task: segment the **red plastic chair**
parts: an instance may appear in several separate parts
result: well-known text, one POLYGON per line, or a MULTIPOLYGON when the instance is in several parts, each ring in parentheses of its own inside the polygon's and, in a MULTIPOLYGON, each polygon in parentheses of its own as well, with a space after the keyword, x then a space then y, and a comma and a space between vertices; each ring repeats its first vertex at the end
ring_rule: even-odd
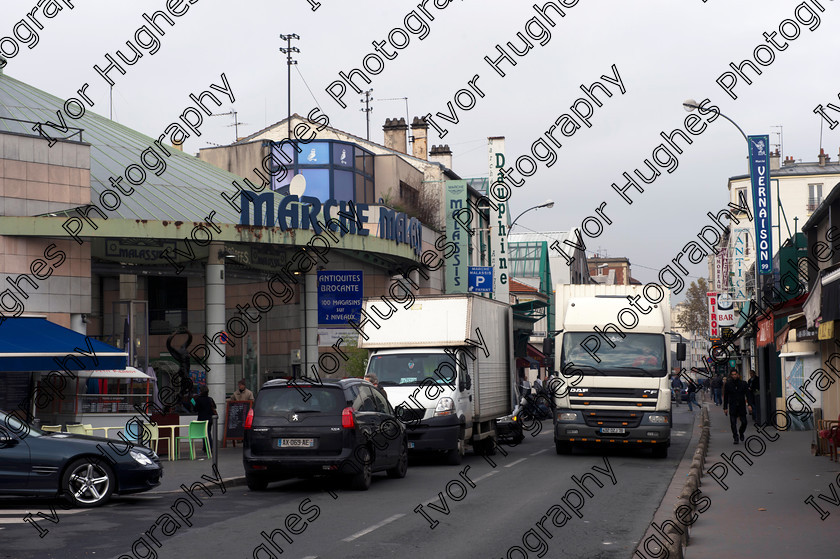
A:
POLYGON ((838 417, 838 421, 828 429, 819 430, 819 437, 827 441, 828 443, 830 460, 838 462, 838 444, 840 444, 840 417, 838 417))

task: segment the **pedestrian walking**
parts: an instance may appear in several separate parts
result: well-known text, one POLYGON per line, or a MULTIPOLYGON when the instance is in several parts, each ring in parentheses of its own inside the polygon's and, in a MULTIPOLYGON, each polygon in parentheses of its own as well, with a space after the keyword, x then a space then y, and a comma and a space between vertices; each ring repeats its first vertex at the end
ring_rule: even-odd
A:
POLYGON ((725 415, 729 415, 732 434, 733 436, 733 444, 737 444, 744 440, 744 436, 747 426, 747 412, 752 413, 752 394, 749 390, 746 382, 740 379, 740 375, 736 369, 732 369, 730 373, 730 378, 726 383, 723 390, 723 406, 725 415), (737 419, 740 419, 740 428, 736 428, 737 419))
POLYGON ((721 375, 715 374, 713 379, 710 381, 712 391, 713 399, 716 406, 720 406, 722 402, 721 395, 723 384, 723 380, 721 375))
POLYGON ((679 374, 675 374, 672 379, 671 383, 672 391, 675 395, 675 403, 678 407, 680 404, 681 396, 683 385, 679 374))
POLYGON ((759 380, 755 370, 750 370, 749 373, 750 376, 747 382, 748 388, 752 395, 753 399, 753 408, 752 417, 755 423, 760 422, 760 400, 759 391, 760 393, 759 380))
POLYGON ((688 383, 687 392, 687 398, 688 402, 689 410, 693 412, 692 403, 699 408, 699 404, 696 400, 696 393, 700 388, 698 384, 691 379, 687 379, 687 385, 688 383))
MULTIPOLYGON (((208 421, 208 439, 211 447, 213 436, 211 427, 213 417, 218 415, 215 402, 209 395, 209 390, 207 386, 201 386, 199 396, 193 398, 194 407, 197 414, 197 421, 208 421)), ((205 445, 205 454, 209 455, 209 448, 205 445)))

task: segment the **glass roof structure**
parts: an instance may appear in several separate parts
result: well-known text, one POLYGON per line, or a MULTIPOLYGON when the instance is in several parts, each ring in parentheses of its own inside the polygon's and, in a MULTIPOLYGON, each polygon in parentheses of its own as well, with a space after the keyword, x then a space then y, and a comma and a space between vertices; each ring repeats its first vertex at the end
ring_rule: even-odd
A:
MULTIPOLYGON (((55 138, 90 143, 90 165, 91 199, 94 204, 109 183, 109 178, 124 176, 129 166, 136 165, 145 171, 146 178, 130 196, 121 196, 122 204, 114 211, 102 210, 111 218, 202 222, 213 211, 217 211, 216 222, 239 224, 239 214, 221 196, 222 191, 232 195, 236 192, 233 181, 243 184, 243 179, 165 144, 161 147, 154 145, 155 139, 94 113, 87 107, 85 113, 77 119, 70 118, 64 110, 65 101, 0 72, 0 131, 32 136, 39 134, 32 129, 35 122, 60 122, 56 111, 61 111, 69 130, 63 133, 53 127, 44 127, 44 132, 55 138), (144 151, 150 149, 166 166, 159 176, 142 165, 141 158, 144 151)), ((62 141, 47 149, 62 150, 62 141)), ((147 153, 146 158, 150 163, 154 156, 147 153)), ((132 176, 139 177, 139 172, 134 168, 132 176)), ((131 186, 124 177, 122 182, 126 187, 131 186)), ((72 110, 78 110, 76 103, 71 103, 72 110)))

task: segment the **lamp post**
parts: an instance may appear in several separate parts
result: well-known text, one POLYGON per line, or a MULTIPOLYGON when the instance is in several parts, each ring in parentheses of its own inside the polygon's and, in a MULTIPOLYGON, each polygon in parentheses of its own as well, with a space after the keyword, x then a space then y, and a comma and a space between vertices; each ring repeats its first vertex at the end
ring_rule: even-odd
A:
POLYGON ((532 210, 542 208, 549 208, 553 207, 554 203, 551 199, 547 199, 544 203, 527 209, 518 215, 513 221, 508 229, 506 236, 507 237, 510 233, 512 229, 516 222, 521 217, 526 213, 532 210))
MULTIPOLYGON (((756 307, 759 303, 759 293, 762 291, 758 263, 758 240, 756 237, 755 242, 755 253, 754 272, 755 276, 754 293, 756 307)), ((758 370, 760 387, 763 387, 758 397, 761 399, 765 392, 767 385, 768 376, 759 365, 759 355, 757 341, 758 332, 756 330, 756 338, 755 365, 758 370)), ((746 141, 748 149, 748 174, 752 185, 752 176, 749 161, 749 139, 741 127, 730 118, 716 109, 716 113, 724 118, 737 128, 746 141)), ((691 112, 696 109, 701 111, 701 106, 693 99, 689 99, 683 102, 683 107, 687 112, 691 112)), ((760 412, 763 417, 759 417, 759 421, 764 421, 764 417, 767 417, 766 407, 763 403, 760 407, 760 412)))

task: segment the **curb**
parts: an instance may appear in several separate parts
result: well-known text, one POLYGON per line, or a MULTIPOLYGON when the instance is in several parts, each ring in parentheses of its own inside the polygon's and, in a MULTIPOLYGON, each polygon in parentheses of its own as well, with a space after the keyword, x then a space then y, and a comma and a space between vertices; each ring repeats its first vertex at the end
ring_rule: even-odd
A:
MULTIPOLYGON (((223 478, 222 483, 225 488, 230 487, 244 486, 247 484, 245 476, 236 476, 238 477, 223 478)), ((181 493, 183 489, 177 489, 168 491, 154 490, 145 492, 139 495, 154 496, 170 495, 176 493, 181 493)))
POLYGON ((695 432, 660 505, 645 533, 634 552, 633 557, 662 557, 684 559, 687 547, 690 541, 690 530, 692 522, 686 521, 686 517, 696 518, 696 499, 691 499, 691 495, 700 489, 710 438, 710 421, 707 402, 700 406, 699 437, 695 432), (665 503, 669 497, 674 499, 674 507, 669 511, 665 503), (655 548, 651 550, 645 548, 652 538, 655 542, 655 548), (692 442, 696 439, 698 441, 693 453, 689 454, 692 442), (680 475, 683 471, 685 476, 682 486, 680 475), (659 526, 655 523, 659 519, 659 526))

